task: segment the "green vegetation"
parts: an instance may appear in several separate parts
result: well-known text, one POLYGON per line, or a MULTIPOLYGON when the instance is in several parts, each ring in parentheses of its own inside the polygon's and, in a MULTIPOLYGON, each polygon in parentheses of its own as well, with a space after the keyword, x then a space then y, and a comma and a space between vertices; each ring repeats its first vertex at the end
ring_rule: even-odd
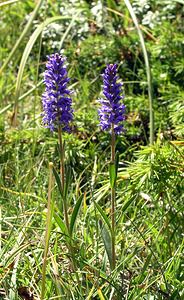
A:
POLYGON ((184 0, 118 0, 99 1, 75 0, 54 1, 38 0, 3 0, 0 4, 0 299, 16 300, 25 299, 76 299, 175 300, 184 299, 183 220, 184 128, 184 88, 183 84, 184 72, 184 30, 183 26, 184 0), (64 133, 66 184, 64 197, 59 176, 60 164, 57 135, 44 128, 40 114, 42 110, 41 97, 44 90, 43 77, 47 55, 61 51, 67 57, 74 112, 74 120, 71 134, 64 133), (119 164, 116 185, 116 197, 115 230, 116 266, 112 269, 112 236, 110 191, 114 169, 110 171, 111 185, 109 181, 109 163, 111 159, 110 135, 100 130, 97 110, 100 105, 97 101, 101 94, 102 74, 107 63, 117 63, 119 76, 124 83, 124 87, 126 111, 125 132, 117 137, 116 149, 119 154, 119 164), (66 227, 63 211, 63 198, 67 201, 70 228, 66 227))

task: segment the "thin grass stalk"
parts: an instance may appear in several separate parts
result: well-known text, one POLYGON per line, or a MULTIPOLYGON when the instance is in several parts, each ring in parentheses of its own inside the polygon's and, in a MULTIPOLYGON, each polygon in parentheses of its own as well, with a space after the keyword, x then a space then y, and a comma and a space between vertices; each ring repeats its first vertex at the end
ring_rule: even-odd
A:
MULTIPOLYGON (((20 44, 26 35, 29 31, 36 16, 40 8, 44 1, 45 0, 39 0, 35 8, 31 14, 29 20, 20 36, 15 44, 7 58, 2 66, 0 70, 0 74, 1 74, 8 64, 12 58, 15 52, 18 48, 20 44)), ((1 5, 3 5, 8 4, 8 0, 7 2, 0 4, 1 5)), ((9 4, 11 3, 10 1, 9 4)), ((13 4, 13 1, 12 2, 13 4)))
MULTIPOLYGON (((115 185, 114 183, 112 187, 111 185, 111 217, 112 235, 112 268, 114 271, 116 263, 115 245, 115 185)), ((114 164, 115 167, 115 139, 114 124, 112 124, 111 133, 111 164, 114 164)))
POLYGON ((49 180, 48 191, 48 195, 47 214, 46 225, 45 238, 44 253, 42 271, 42 277, 41 296, 41 300, 44 300, 45 290, 46 272, 47 260, 49 244, 50 234, 51 229, 52 211, 53 209, 51 201, 52 197, 53 176, 53 163, 50 162, 49 165, 49 180))
MULTIPOLYGON (((39 43, 39 48, 37 62, 36 72, 35 81, 35 86, 39 85, 38 84, 39 72, 39 66, 41 54, 42 42, 42 34, 41 32, 39 43)), ((38 89, 35 89, 34 98, 33 114, 34 118, 34 122, 35 124, 36 116, 36 102, 38 95, 38 89)))
POLYGON ((139 25, 138 21, 131 4, 129 0, 124 0, 125 3, 128 9, 133 21, 136 28, 139 36, 140 42, 142 49, 145 62, 147 78, 148 88, 149 106, 149 110, 150 128, 150 144, 152 145, 154 142, 154 118, 153 101, 152 82, 151 69, 149 63, 148 55, 147 52, 143 35, 139 25))
POLYGON ((65 32, 62 37, 60 42, 59 49, 61 50, 63 46, 63 44, 68 34, 73 26, 74 26, 76 19, 81 12, 83 10, 81 10, 75 14, 70 23, 68 27, 67 27, 65 32))
POLYGON ((21 0, 8 0, 10 1, 6 1, 2 3, 0 3, 0 7, 8 5, 13 4, 21 0))

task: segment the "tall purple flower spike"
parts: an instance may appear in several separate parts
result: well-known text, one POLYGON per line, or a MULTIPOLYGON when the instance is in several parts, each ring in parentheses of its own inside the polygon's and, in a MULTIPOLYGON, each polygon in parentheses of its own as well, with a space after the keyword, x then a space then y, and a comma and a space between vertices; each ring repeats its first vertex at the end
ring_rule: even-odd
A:
POLYGON ((103 79, 103 92, 104 98, 99 99, 100 104, 101 102, 101 107, 98 111, 100 120, 100 125, 103 131, 104 130, 110 131, 113 123, 114 127, 114 131, 116 134, 120 134, 123 130, 123 122, 125 119, 125 105, 121 101, 125 98, 122 94, 122 83, 118 83, 119 78, 117 74, 117 64, 109 64, 106 68, 104 74, 102 75, 103 79))
POLYGON ((69 80, 65 63, 67 58, 57 53, 56 53, 49 56, 47 56, 48 60, 46 66, 46 70, 44 74, 44 82, 46 87, 45 91, 42 96, 42 101, 44 113, 42 114, 43 118, 43 122, 44 126, 52 131, 57 130, 60 124, 62 131, 69 131, 70 127, 70 123, 73 119, 72 101, 70 97, 71 91, 67 87, 69 80))

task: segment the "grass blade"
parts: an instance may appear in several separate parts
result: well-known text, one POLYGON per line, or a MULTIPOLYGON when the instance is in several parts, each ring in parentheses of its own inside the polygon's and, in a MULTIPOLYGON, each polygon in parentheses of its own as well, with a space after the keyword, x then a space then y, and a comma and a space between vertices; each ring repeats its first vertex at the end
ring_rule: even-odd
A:
POLYGON ((150 144, 152 145, 154 141, 154 120, 153 101, 152 86, 151 69, 149 63, 148 55, 147 52, 143 35, 139 25, 138 21, 131 4, 129 0, 124 0, 125 3, 128 9, 133 21, 136 28, 139 36, 140 42, 142 49, 146 67, 147 80, 148 86, 149 105, 150 124, 150 144))
POLYGON ((111 232, 112 232, 111 227, 111 225, 108 218, 102 209, 99 204, 94 201, 94 204, 97 209, 99 212, 103 220, 107 226, 110 231, 111 232))
POLYGON ((6 1, 2 3, 0 3, 0 7, 4 6, 15 3, 21 0, 8 0, 10 1, 6 1))
POLYGON ((55 169, 56 168, 53 168, 53 172, 55 177, 58 188, 61 195, 63 198, 63 192, 61 182, 60 177, 55 169))
POLYGON ((113 265, 112 252, 112 240, 109 232, 106 227, 101 224, 101 231, 102 239, 104 244, 105 250, 107 254, 108 259, 110 264, 111 269, 113 269, 113 265))
POLYGON ((83 199, 83 195, 81 195, 76 203, 74 208, 73 211, 70 222, 70 235, 72 236, 74 228, 77 218, 81 205, 83 199))
POLYGON ((100 288, 97 290, 98 294, 100 300, 106 300, 106 299, 103 294, 100 288))
MULTIPOLYGON (((2 66, 0 70, 0 75, 2 72, 6 67, 10 61, 13 56, 15 52, 18 48, 20 44, 26 35, 29 31, 34 20, 35 19, 38 12, 40 8, 44 1, 45 0, 39 0, 35 8, 31 14, 30 13, 30 18, 23 31, 19 38, 15 44, 8 57, 2 66)), ((8 1, 7 2, 0 4, 1 6, 6 4, 10 4, 12 2, 8 1)))
POLYGON ((81 10, 79 10, 74 16, 71 21, 69 25, 65 31, 65 32, 62 37, 60 43, 59 49, 61 50, 63 46, 63 43, 69 32, 74 25, 75 23, 75 21, 78 15, 80 14, 81 10))
POLYGON ((61 232, 65 235, 67 235, 67 229, 65 224, 57 213, 54 213, 54 218, 56 222, 61 230, 61 232))

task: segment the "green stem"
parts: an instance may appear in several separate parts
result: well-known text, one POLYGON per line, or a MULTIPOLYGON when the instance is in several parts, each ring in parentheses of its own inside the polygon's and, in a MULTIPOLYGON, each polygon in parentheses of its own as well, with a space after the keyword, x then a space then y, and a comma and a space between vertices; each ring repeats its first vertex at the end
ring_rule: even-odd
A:
MULTIPOLYGON (((112 188, 111 186, 111 213, 112 237, 112 268, 114 271, 116 263, 115 245, 115 183, 112 188)), ((114 124, 112 124, 111 133, 111 164, 115 164, 115 139, 114 124)))
POLYGON ((69 232, 69 225, 68 210, 67 203, 65 195, 65 190, 64 192, 65 186, 65 174, 64 157, 64 148, 62 138, 62 132, 60 124, 58 127, 58 135, 60 151, 60 170, 61 182, 63 193, 63 207, 64 215, 66 226, 68 230, 68 234, 69 232))
POLYGON ((42 271, 42 277, 41 296, 41 300, 43 300, 44 299, 45 291, 46 270, 47 263, 47 259, 49 244, 50 235, 51 227, 51 223, 53 207, 51 202, 51 198, 53 179, 53 175, 52 171, 53 165, 52 163, 49 163, 49 178, 48 195, 47 214, 46 228, 45 235, 45 240, 44 253, 42 271))
MULTIPOLYGON (((68 212, 68 208, 67 201, 65 193, 65 174, 64 155, 64 147, 62 139, 62 132, 60 124, 58 127, 58 135, 60 151, 60 172, 61 182, 63 193, 63 207, 65 222, 68 232, 69 237, 70 235, 70 230, 68 212)), ((71 255, 71 262, 73 271, 76 271, 76 267, 75 256, 73 246, 68 243, 68 249, 71 255)), ((79 278, 77 272, 76 275, 78 283, 79 283, 79 278)))

